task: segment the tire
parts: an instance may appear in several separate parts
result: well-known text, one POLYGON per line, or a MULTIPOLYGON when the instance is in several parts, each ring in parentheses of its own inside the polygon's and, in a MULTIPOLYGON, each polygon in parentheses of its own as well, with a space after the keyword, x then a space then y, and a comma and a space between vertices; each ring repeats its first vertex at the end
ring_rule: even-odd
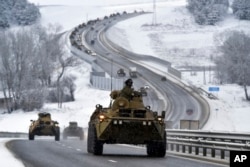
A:
POLYGON ((87 146, 87 150, 89 153, 93 153, 95 155, 102 155, 103 151, 103 143, 97 139, 96 129, 95 127, 91 125, 90 127, 89 125, 88 133, 87 146))
POLYGON ((93 153, 92 143, 93 137, 93 133, 92 135, 93 131, 92 128, 91 130, 92 126, 89 126, 88 130, 87 143, 87 149, 88 153, 93 153))
POLYGON ((96 128, 93 128, 93 144, 92 142, 93 150, 93 154, 96 155, 102 155, 103 151, 103 143, 97 139, 97 137, 96 128))
POLYGON ((57 128, 55 130, 55 141, 60 141, 60 130, 61 129, 57 128))
POLYGON ((35 135, 33 133, 29 133, 29 140, 34 140, 35 139, 35 135))
POLYGON ((164 139, 161 141, 152 141, 147 144, 147 152, 148 156, 153 157, 164 157, 166 154, 166 131, 164 134, 164 139))

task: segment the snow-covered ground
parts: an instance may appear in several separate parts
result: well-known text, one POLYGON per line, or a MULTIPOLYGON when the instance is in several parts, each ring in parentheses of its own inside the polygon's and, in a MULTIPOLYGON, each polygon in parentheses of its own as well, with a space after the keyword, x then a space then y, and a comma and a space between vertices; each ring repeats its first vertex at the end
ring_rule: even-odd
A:
MULTIPOLYGON (((160 26, 153 27, 148 25, 152 24, 152 14, 148 14, 124 21, 119 23, 109 31, 109 37, 114 41, 124 47, 135 52, 155 56, 170 61, 174 67, 181 69, 199 64, 203 66, 212 66, 214 57, 216 56, 214 38, 217 34, 231 29, 249 31, 250 22, 236 20, 231 14, 223 21, 214 26, 200 26, 195 24, 192 17, 185 8, 186 0, 168 0, 162 1, 158 0, 156 6, 156 22, 160 26)), ((44 26, 50 23, 56 23, 62 25, 64 31, 70 30, 79 24, 88 20, 97 18, 101 18, 114 12, 121 12, 125 10, 129 12, 136 10, 153 11, 152 0, 93 0, 89 1, 85 0, 28 0, 41 6, 42 17, 41 22, 44 26)), ((211 105, 211 114, 208 122, 204 129, 209 130, 232 131, 239 131, 250 132, 250 124, 248 120, 250 116, 250 103, 244 100, 244 95, 243 88, 237 85, 218 85, 213 75, 213 72, 206 71, 206 73, 197 71, 196 75, 191 75, 191 72, 182 72, 183 82, 200 87, 208 91, 208 87, 214 86, 220 87, 220 91, 215 94, 220 100, 208 100, 211 105)), ((92 68, 85 61, 76 68, 70 69, 70 73, 74 74, 77 78, 76 82, 77 88, 75 94, 76 102, 64 103, 62 109, 58 109, 56 104, 46 104, 42 111, 46 111, 52 113, 52 119, 57 120, 60 124, 61 128, 67 126, 69 121, 77 121, 80 126, 86 127, 90 116, 94 109, 96 104, 101 103, 104 107, 110 103, 109 92, 93 89, 89 83, 89 74, 92 68)), ((25 113, 21 111, 10 114, 0 114, 0 131, 21 132, 27 132, 31 119, 36 119, 38 111, 25 113)), ((19 167, 23 165, 13 158, 4 146, 4 143, 10 139, 0 139, 0 155, 1 157, 0 166, 7 167, 19 167)))

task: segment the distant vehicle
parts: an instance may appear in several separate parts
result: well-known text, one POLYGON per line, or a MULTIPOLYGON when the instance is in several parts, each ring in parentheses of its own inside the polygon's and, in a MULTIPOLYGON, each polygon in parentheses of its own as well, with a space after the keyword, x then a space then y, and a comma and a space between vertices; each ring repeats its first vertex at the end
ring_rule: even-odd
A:
POLYGON ((91 40, 91 41, 92 46, 95 42, 95 40, 91 40))
POLYGON ((146 87, 141 87, 139 91, 140 92, 142 96, 147 96, 147 92, 145 88, 146 87))
POLYGON ((91 52, 92 51, 88 49, 84 51, 86 52, 84 53, 90 54, 91 52))
POLYGON ((38 119, 36 120, 31 120, 31 125, 29 127, 29 140, 33 140, 35 139, 35 135, 40 136, 55 136, 55 140, 58 141, 60 140, 60 129, 58 125, 59 123, 56 121, 51 120, 51 114, 49 113, 43 112, 38 114, 38 119))
POLYGON ((82 140, 84 139, 84 131, 82 127, 79 127, 77 122, 69 122, 69 126, 64 129, 63 132, 63 139, 67 139, 67 137, 72 136, 79 137, 81 141, 82 140))
POLYGON ((97 54, 91 50, 87 49, 86 51, 85 49, 85 53, 90 54, 88 55, 96 56, 97 54))
POLYGON ((162 76, 161 81, 166 81, 168 79, 164 76, 162 76))
POLYGON ((149 85, 145 85, 144 87, 145 89, 149 89, 151 87, 149 85))
POLYGON ((96 105, 96 109, 92 114, 90 118, 88 130, 87 147, 87 151, 95 155, 102 155, 103 151, 103 144, 125 144, 142 145, 146 145, 146 151, 149 157, 164 157, 166 153, 166 147, 167 143, 166 139, 165 122, 165 111, 163 111, 158 116, 158 112, 151 111, 149 106, 144 106, 143 99, 141 95, 138 91, 134 91, 132 99, 129 100, 124 97, 119 96, 119 90, 113 90, 110 95, 113 100, 111 106, 107 107, 103 107, 99 104, 96 105))
POLYGON ((129 74, 131 78, 137 78, 137 72, 136 67, 130 67, 129 70, 129 74))
POLYGON ((120 68, 122 69, 120 69, 117 71, 117 75, 120 77, 122 77, 126 76, 126 74, 124 70, 125 69, 120 68))
POLYGON ((95 56, 96 56, 98 55, 94 52, 92 51, 91 50, 90 55, 95 56))

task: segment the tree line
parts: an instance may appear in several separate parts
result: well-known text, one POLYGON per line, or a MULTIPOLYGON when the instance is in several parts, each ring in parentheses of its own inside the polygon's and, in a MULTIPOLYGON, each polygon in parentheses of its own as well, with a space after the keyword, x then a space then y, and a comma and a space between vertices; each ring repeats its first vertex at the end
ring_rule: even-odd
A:
MULTIPOLYGON (((229 0, 187 0, 188 4, 187 7, 189 11, 193 14, 196 24, 197 23, 201 25, 213 25, 217 22, 223 20, 223 18, 227 15, 229 7, 230 7, 229 0)), ((250 1, 248 0, 233 0, 233 2, 231 6, 234 15, 239 19, 250 20, 250 1)))
POLYGON ((250 41, 250 35, 242 31, 227 31, 223 33, 222 33, 215 38, 215 40, 217 44, 218 50, 220 54, 217 58, 215 62, 217 68, 216 75, 216 76, 219 80, 221 84, 226 83, 233 83, 238 84, 243 86, 245 94, 246 100, 250 100, 248 93, 247 88, 250 84, 250 49, 249 45, 250 41))
POLYGON ((10 27, 13 25, 31 25, 35 23, 41 16, 40 12, 38 8, 38 7, 31 3, 27 2, 27 0, 0 0, 0 28, 5 29, 10 27))
POLYGON ((60 108, 62 101, 70 101, 74 100, 74 94, 75 86, 73 82, 75 78, 72 76, 65 76, 65 69, 69 67, 77 65, 77 62, 75 58, 71 56, 67 56, 62 39, 61 38, 62 34, 59 33, 61 28, 57 25, 51 25, 47 27, 43 27, 39 25, 37 25, 30 27, 22 28, 16 31, 1 31, 0 34, 1 41, 0 42, 0 86, 6 99, 11 99, 6 101, 8 112, 12 112, 12 111, 20 108, 26 111, 31 111, 34 109, 40 109, 46 101, 58 102, 60 108))

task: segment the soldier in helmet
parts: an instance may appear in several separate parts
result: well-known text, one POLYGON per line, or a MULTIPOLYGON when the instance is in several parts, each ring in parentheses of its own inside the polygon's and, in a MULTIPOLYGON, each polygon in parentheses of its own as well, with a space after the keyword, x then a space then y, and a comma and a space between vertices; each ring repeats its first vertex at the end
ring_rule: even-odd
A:
POLYGON ((133 96, 134 92, 134 89, 132 87, 133 83, 132 79, 128 79, 125 81, 125 85, 121 91, 120 94, 121 97, 125 97, 126 99, 131 100, 133 96))

